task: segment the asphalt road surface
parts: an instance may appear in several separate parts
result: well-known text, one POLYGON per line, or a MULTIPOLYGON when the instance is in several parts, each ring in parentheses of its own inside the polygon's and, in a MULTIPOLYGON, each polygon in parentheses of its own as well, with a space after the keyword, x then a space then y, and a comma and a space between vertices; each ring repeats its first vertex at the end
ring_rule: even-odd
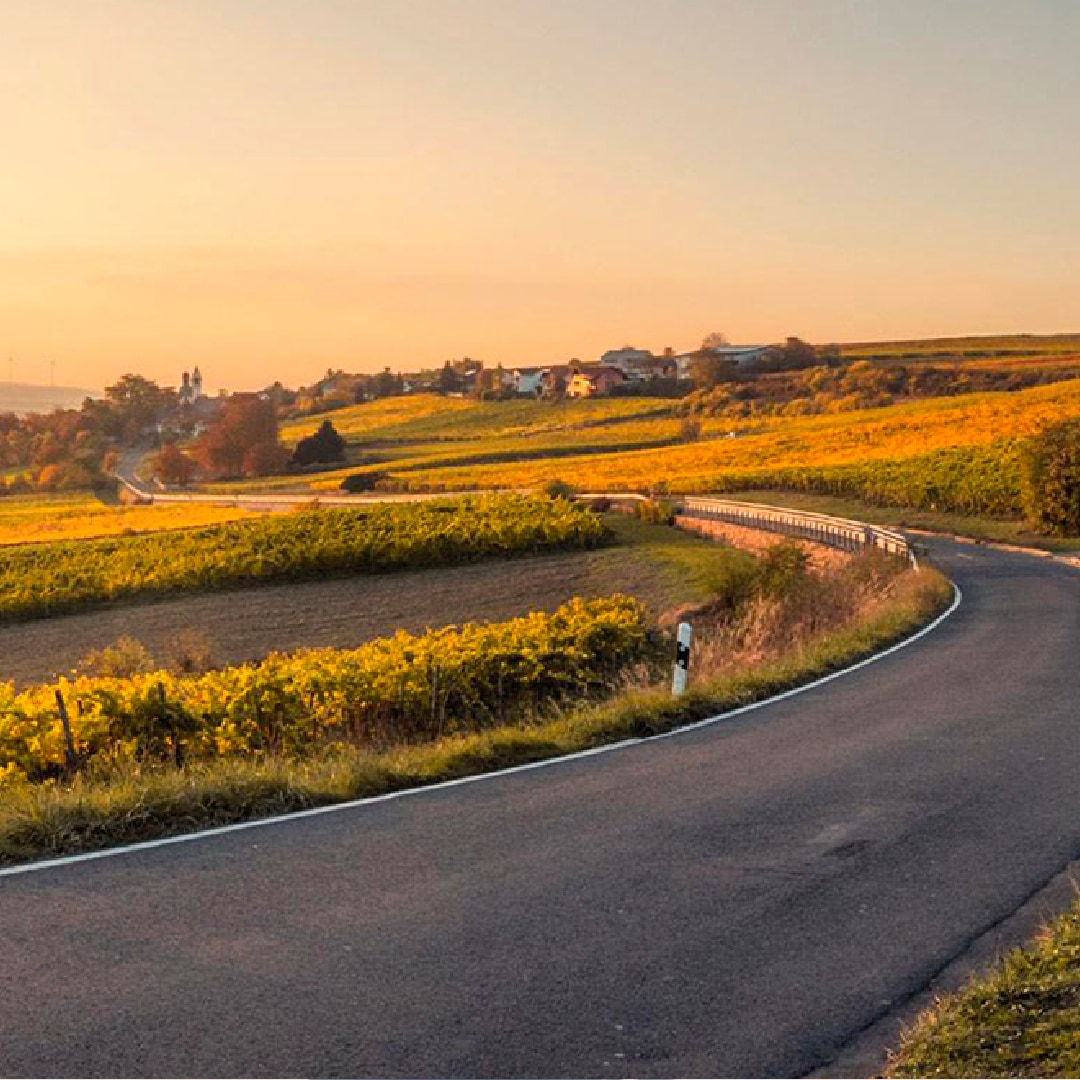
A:
POLYGON ((1049 560, 939 542, 934 549, 965 592, 961 609, 922 641, 829 684, 717 725, 595 756, 351 809, 96 861, 0 878, 0 1067, 6 1075, 65 1076, 797 1076, 813 1069, 900 1001, 1080 853, 1080 574, 1049 560))

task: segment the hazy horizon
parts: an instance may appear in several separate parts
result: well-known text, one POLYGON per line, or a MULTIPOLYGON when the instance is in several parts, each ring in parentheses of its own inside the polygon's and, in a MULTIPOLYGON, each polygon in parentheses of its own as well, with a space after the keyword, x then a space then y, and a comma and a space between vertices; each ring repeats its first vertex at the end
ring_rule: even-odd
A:
POLYGON ((7 165, 0 179, 0 356, 17 358, 16 381, 47 384, 52 360, 58 382, 99 387, 132 370, 175 386, 181 370, 199 364, 211 388, 310 382, 329 366, 356 371, 429 367, 463 355, 509 366, 587 358, 618 345, 688 348, 713 329, 745 343, 798 335, 818 342, 1067 331, 1080 325, 1080 210, 1072 193, 1080 103, 1080 70, 1074 62, 1080 7, 1065 0, 964 0, 944 6, 929 0, 742 0, 627 4, 617 0, 414 0, 410 3, 276 0, 6 1, 0 70, 7 165))

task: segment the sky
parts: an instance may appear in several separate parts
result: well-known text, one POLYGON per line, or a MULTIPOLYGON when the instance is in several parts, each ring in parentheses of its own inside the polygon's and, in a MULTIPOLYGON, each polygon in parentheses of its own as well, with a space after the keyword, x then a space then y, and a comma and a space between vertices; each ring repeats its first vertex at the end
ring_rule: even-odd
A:
POLYGON ((0 0, 0 378, 48 383, 98 388, 131 370, 175 386, 183 369, 199 364, 211 390, 311 382, 329 367, 357 371, 428 368, 463 355, 508 366, 588 359, 617 346, 693 348, 712 330, 749 344, 795 335, 821 342, 968 334, 1080 331, 1080 3, 1064 0, 232 0, 0 0))

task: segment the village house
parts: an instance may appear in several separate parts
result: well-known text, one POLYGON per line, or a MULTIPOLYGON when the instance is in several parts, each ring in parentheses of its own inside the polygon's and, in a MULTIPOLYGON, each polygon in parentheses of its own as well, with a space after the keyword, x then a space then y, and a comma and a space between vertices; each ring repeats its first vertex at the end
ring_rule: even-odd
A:
POLYGON ((676 365, 677 377, 681 379, 689 379, 692 365, 695 359, 708 358, 732 361, 739 367, 751 367, 765 357, 774 346, 768 345, 756 345, 754 346, 725 346, 714 348, 699 349, 678 355, 673 358, 676 365))
POLYGON ((599 358, 599 364, 618 368, 628 375, 633 371, 640 370, 647 366, 654 356, 650 350, 639 349, 629 346, 625 346, 619 349, 609 350, 599 358))
POLYGON ((676 378, 677 368, 672 350, 666 350, 664 355, 658 356, 647 350, 625 347, 617 350, 610 350, 602 355, 599 361, 600 365, 620 369, 630 382, 642 382, 657 378, 676 378))
POLYGON ((627 381, 625 373, 617 367, 605 365, 581 365, 571 376, 566 388, 566 396, 574 398, 583 398, 610 394, 615 387, 621 385, 627 381))
POLYGON ((542 396, 546 398, 560 398, 565 394, 569 383, 574 374, 579 370, 579 365, 575 362, 571 364, 550 365, 542 370, 542 396))
POLYGON ((539 367, 532 368, 515 368, 510 373, 511 381, 510 388, 516 394, 524 396, 537 397, 542 395, 544 388, 544 376, 546 369, 539 367))

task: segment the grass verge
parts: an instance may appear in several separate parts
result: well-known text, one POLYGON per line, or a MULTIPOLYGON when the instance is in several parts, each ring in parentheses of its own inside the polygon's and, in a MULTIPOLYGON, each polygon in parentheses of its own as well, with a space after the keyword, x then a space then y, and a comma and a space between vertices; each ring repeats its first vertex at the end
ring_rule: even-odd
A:
POLYGON ((6 864, 91 850, 409 788, 540 760, 627 738, 654 735, 767 697, 844 667, 910 634, 947 606, 953 590, 939 573, 925 569, 904 573, 891 588, 888 601, 869 610, 864 618, 792 649, 775 660, 700 683, 676 700, 660 689, 627 690, 604 704, 575 710, 543 722, 508 726, 380 752, 340 747, 304 761, 269 758, 194 763, 179 771, 126 772, 100 780, 78 779, 71 785, 15 786, 0 801, 0 863, 6 864))
POLYGON ((938 1002, 905 1033, 885 1075, 899 1077, 1080 1077, 1080 907, 1076 907, 1049 926, 1032 946, 1008 953, 991 973, 955 995, 938 1002))

